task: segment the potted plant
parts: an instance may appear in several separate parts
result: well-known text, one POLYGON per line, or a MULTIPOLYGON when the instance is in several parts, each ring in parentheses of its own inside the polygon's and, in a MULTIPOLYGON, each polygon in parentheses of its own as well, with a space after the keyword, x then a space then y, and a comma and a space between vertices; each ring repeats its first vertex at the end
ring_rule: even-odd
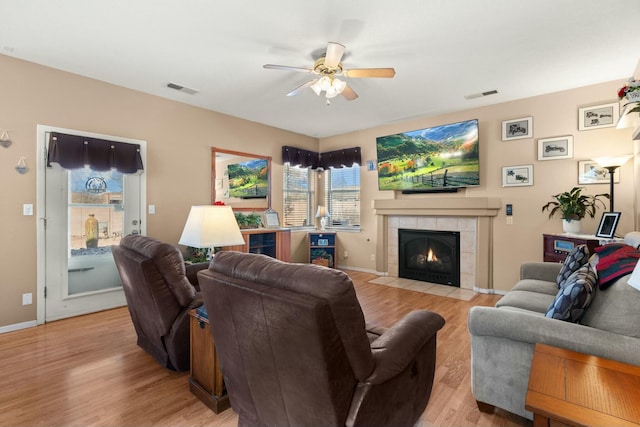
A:
POLYGON ((587 214, 594 219, 599 203, 603 208, 607 208, 601 198, 609 199, 609 194, 606 193, 598 194, 594 196, 582 194, 584 187, 573 187, 570 191, 557 194, 552 196, 554 200, 550 201, 542 207, 542 211, 549 210, 549 218, 552 218, 557 212, 561 213, 563 221, 563 231, 570 233, 580 233, 581 221, 587 214))

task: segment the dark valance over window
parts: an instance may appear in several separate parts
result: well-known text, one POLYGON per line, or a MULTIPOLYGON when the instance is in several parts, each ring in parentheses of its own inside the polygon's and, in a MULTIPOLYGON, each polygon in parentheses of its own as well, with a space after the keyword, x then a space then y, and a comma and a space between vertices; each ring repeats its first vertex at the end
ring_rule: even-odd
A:
POLYGON ((360 165, 361 163, 361 147, 356 147, 323 153, 318 153, 294 147, 282 146, 282 157, 283 163, 288 163, 292 166, 299 166, 305 168, 309 167, 313 169, 323 168, 328 169, 329 167, 340 168, 344 166, 351 167, 354 163, 360 165))
POLYGON ((96 171, 104 171, 115 169, 122 173, 135 173, 139 170, 144 170, 139 145, 74 135, 52 132, 49 139, 47 166, 51 166, 52 162, 59 163, 64 169, 78 169, 86 166, 96 171))

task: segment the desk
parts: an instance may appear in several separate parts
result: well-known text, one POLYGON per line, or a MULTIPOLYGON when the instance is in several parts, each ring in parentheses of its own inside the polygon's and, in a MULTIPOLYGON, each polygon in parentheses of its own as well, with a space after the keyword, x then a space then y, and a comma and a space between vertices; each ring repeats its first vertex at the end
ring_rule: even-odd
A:
POLYGON ((217 414, 230 407, 230 402, 224 384, 212 336, 210 330, 208 318, 199 315, 195 309, 189 311, 190 317, 190 368, 189 387, 191 392, 217 414))
POLYGON ((536 344, 531 367, 528 389, 524 408, 534 413, 534 427, 555 425, 552 420, 572 426, 640 426, 640 367, 574 352, 542 344, 536 344))

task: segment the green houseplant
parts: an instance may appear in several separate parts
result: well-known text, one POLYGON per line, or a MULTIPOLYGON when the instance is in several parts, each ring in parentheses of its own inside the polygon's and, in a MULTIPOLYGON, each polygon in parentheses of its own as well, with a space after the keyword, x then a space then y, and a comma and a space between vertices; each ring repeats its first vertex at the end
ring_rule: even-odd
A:
POLYGON ((564 232, 580 233, 580 221, 587 215, 594 219, 599 204, 603 208, 607 208, 602 199, 603 198, 609 199, 609 194, 605 193, 594 195, 581 194, 585 187, 574 187, 569 191, 563 192, 552 196, 553 200, 549 202, 542 207, 542 211, 549 211, 549 218, 551 218, 560 211, 563 222, 564 232))

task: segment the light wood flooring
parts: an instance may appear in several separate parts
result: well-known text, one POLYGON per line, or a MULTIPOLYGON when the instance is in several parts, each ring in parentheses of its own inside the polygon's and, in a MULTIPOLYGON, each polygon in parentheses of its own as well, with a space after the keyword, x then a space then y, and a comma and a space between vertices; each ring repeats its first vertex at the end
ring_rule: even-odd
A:
MULTIPOLYGON (((237 426, 237 415, 230 409, 217 416, 188 391, 188 373, 177 373, 164 369, 136 345, 136 336, 126 307, 50 323, 32 328, 0 335, 0 426, 237 426)), ((416 292, 411 290, 368 283, 378 277, 368 273, 348 271, 354 282, 367 321, 382 326, 389 326, 413 309, 426 309, 438 312, 446 319, 446 326, 439 332, 436 377, 431 399, 420 422, 419 426, 532 426, 530 421, 500 410, 490 415, 479 412, 470 391, 470 347, 467 326, 467 313, 472 305, 494 305, 500 296, 478 295, 467 301, 416 292)))

